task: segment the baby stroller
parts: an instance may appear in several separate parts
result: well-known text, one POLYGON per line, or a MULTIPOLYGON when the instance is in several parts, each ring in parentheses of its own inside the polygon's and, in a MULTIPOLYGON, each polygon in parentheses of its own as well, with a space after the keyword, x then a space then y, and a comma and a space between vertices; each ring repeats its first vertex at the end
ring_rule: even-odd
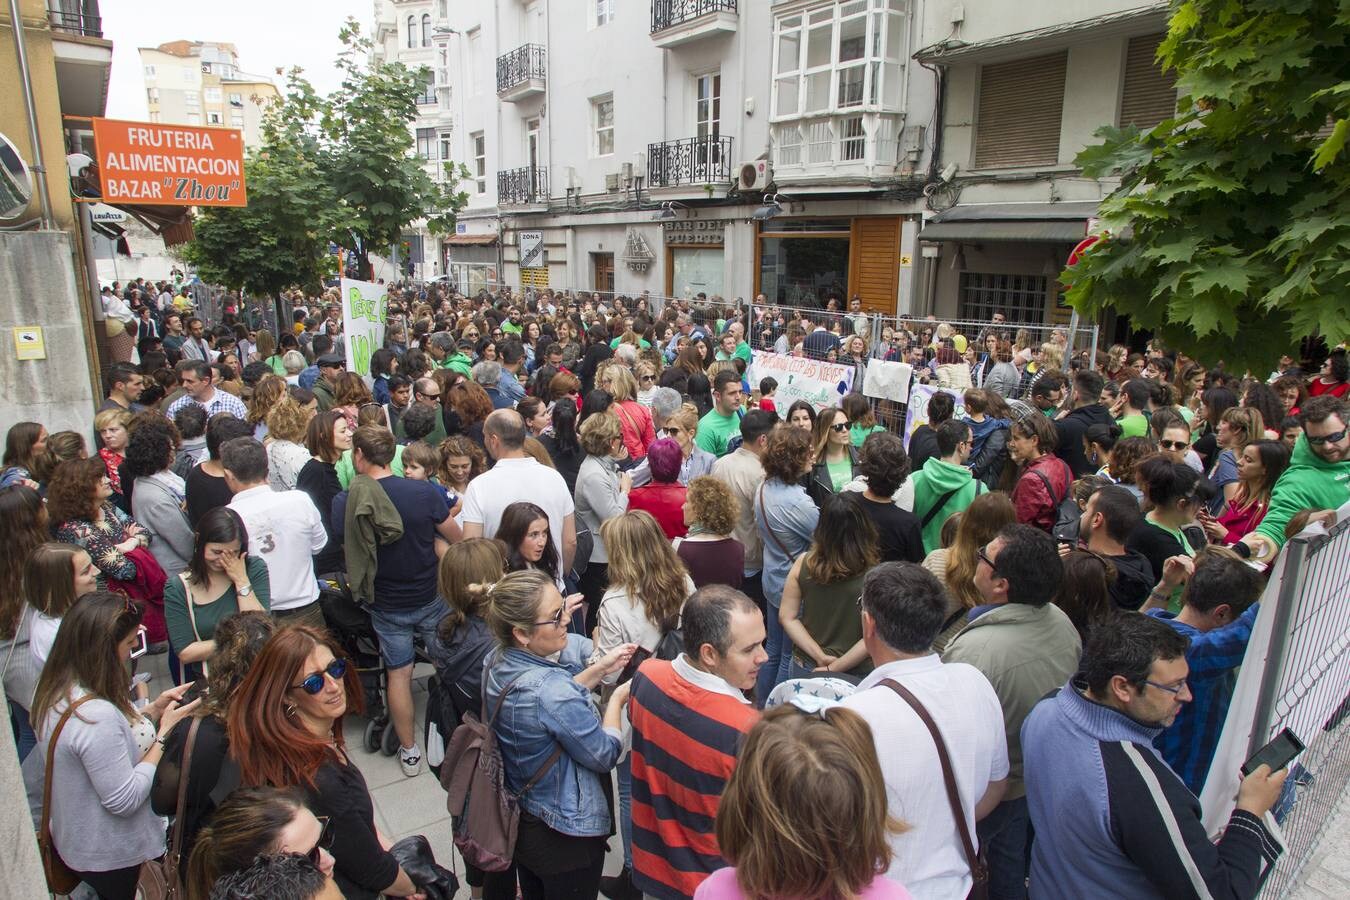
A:
POLYGON ((319 600, 323 614, 331 630, 356 670, 362 686, 368 722, 363 737, 363 746, 367 752, 381 751, 385 756, 392 756, 400 744, 385 702, 386 676, 377 635, 372 626, 369 611, 353 599, 344 573, 333 573, 319 577, 321 585, 319 600))

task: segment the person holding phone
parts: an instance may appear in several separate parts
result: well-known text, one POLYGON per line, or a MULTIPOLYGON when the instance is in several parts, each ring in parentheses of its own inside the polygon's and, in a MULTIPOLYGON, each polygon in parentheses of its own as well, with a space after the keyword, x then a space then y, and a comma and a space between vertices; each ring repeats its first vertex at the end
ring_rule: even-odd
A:
POLYGON ((1032 710, 1021 731, 1025 778, 1031 822, 1035 830, 1029 886, 1031 900, 1050 897, 1255 897, 1265 871, 1283 850, 1262 820, 1277 800, 1288 772, 1260 765, 1242 779, 1232 815, 1218 843, 1211 841, 1202 821, 1199 802, 1152 744, 1193 698, 1188 683, 1187 638, 1165 622, 1149 616, 1126 613, 1097 625, 1090 636, 1081 671, 1032 710))
POLYGON ((165 827, 150 805, 151 784, 163 750, 163 741, 179 720, 193 712, 199 703, 179 704, 187 685, 172 688, 139 710, 130 700, 128 663, 146 649, 141 609, 120 594, 97 590, 86 595, 66 612, 36 689, 32 712, 38 736, 37 759, 52 759, 45 775, 51 782, 50 826, 54 848, 70 868, 104 900, 134 900, 141 865, 165 852, 165 827))

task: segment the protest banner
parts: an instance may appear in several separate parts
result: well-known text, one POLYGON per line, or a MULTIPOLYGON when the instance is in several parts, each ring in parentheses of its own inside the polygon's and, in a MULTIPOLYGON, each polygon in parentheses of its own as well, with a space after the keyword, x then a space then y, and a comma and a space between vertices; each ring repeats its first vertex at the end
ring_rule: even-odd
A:
POLYGON ((914 384, 910 392, 905 422, 904 439, 907 448, 914 432, 919 426, 928 423, 928 404, 932 397, 938 393, 946 393, 953 397, 955 404, 954 418, 959 419, 965 416, 964 400, 962 392, 933 385, 914 384))
POLYGON ((388 297, 385 285, 343 278, 340 283, 342 299, 343 329, 348 371, 356 372, 369 380, 370 370, 370 358, 373 352, 383 346, 385 335, 388 297))
POLYGON ((913 367, 907 363, 878 360, 869 360, 866 367, 863 391, 864 395, 870 398, 887 400, 903 404, 908 402, 910 387, 912 382, 913 367))
POLYGON ((854 367, 818 360, 771 353, 755 352, 749 372, 749 382, 755 388, 764 377, 773 377, 779 384, 774 398, 777 408, 784 411, 798 400, 807 400, 817 409, 838 405, 843 396, 853 390, 854 367))

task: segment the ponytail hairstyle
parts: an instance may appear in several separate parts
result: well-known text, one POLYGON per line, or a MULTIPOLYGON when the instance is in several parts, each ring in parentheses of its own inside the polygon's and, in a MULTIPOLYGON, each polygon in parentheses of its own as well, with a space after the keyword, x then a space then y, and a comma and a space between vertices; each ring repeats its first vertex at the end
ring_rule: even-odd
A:
POLYGON ((438 575, 438 590, 449 610, 439 625, 439 635, 442 641, 449 642, 458 628, 472 616, 483 617, 489 593, 493 587, 504 576, 507 557, 506 548, 500 541, 486 538, 473 538, 451 545, 440 560, 438 575))
POLYGON ((488 595, 484 617, 490 631, 497 641, 501 650, 516 647, 515 629, 532 633, 539 616, 538 606, 546 589, 555 586, 553 580, 546 574, 537 570, 522 570, 504 575, 492 588, 488 595))
POLYGON ((198 831, 188 865, 186 882, 187 900, 209 900, 212 887, 220 877, 249 867, 257 857, 267 854, 275 848, 284 830, 305 806, 298 791, 291 788, 261 787, 240 787, 235 790, 217 807, 206 826, 198 831))

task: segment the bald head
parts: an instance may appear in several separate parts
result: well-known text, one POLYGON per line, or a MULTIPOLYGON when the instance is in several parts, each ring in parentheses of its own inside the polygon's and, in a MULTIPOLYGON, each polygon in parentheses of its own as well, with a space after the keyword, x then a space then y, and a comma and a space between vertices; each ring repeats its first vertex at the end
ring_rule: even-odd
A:
POLYGON ((483 425, 484 438, 492 437, 499 441, 501 450, 506 451, 519 451, 523 449, 527 432, 523 417, 513 409, 499 409, 489 414, 483 425))
POLYGON ((414 389, 418 399, 433 404, 439 403, 439 388, 435 380, 429 377, 418 378, 414 383, 414 389))

